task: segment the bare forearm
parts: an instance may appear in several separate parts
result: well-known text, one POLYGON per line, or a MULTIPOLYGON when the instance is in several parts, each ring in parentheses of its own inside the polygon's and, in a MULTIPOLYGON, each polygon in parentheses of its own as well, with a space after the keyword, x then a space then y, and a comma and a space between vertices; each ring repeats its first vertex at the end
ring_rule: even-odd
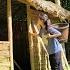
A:
POLYGON ((61 34, 57 34, 51 35, 50 34, 46 37, 49 38, 55 38, 61 36, 61 34))

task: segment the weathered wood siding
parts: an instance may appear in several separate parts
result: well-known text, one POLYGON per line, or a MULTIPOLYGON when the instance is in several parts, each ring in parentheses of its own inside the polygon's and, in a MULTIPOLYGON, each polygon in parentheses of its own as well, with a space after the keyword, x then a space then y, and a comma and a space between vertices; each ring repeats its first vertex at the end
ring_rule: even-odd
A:
POLYGON ((11 69, 10 56, 10 46, 9 42, 5 41, 0 41, 0 70, 11 70, 10 67, 11 69))

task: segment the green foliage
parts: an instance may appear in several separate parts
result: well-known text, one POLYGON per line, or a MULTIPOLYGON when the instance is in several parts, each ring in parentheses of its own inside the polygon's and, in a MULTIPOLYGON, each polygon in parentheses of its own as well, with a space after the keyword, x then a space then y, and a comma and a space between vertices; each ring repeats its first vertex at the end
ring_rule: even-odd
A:
POLYGON ((61 3, 64 8, 68 10, 70 10, 70 0, 61 0, 61 3))
MULTIPOLYGON (((68 10, 70 10, 70 0, 60 0, 61 2, 62 7, 68 10)), ((45 1, 50 1, 55 2, 55 0, 47 0, 45 1)))

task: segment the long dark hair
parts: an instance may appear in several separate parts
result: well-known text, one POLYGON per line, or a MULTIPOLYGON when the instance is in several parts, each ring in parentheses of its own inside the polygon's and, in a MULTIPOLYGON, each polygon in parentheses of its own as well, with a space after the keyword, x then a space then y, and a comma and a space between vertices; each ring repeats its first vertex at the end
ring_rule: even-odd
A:
POLYGON ((48 28, 47 21, 44 22, 45 27, 46 31, 48 28))

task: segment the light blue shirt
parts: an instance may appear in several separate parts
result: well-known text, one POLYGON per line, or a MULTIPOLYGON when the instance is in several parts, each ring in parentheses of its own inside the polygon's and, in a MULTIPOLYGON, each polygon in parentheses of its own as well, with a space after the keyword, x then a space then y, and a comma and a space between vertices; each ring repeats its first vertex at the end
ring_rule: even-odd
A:
MULTIPOLYGON (((49 39, 48 40, 48 45, 47 50, 49 54, 53 54, 58 52, 61 51, 62 46, 58 40, 57 38, 51 38, 49 39)), ((49 27, 48 30, 49 33, 54 34, 61 34, 58 30, 52 27, 49 27)))
MULTIPOLYGON (((46 46, 47 50, 49 54, 53 54, 58 52, 61 51, 62 45, 60 43, 57 38, 52 38, 48 39, 48 46, 46 46)), ((48 30, 49 33, 54 34, 61 34, 58 30, 52 27, 49 27, 48 30)), ((44 31, 45 30, 41 31, 44 32, 44 31)))

